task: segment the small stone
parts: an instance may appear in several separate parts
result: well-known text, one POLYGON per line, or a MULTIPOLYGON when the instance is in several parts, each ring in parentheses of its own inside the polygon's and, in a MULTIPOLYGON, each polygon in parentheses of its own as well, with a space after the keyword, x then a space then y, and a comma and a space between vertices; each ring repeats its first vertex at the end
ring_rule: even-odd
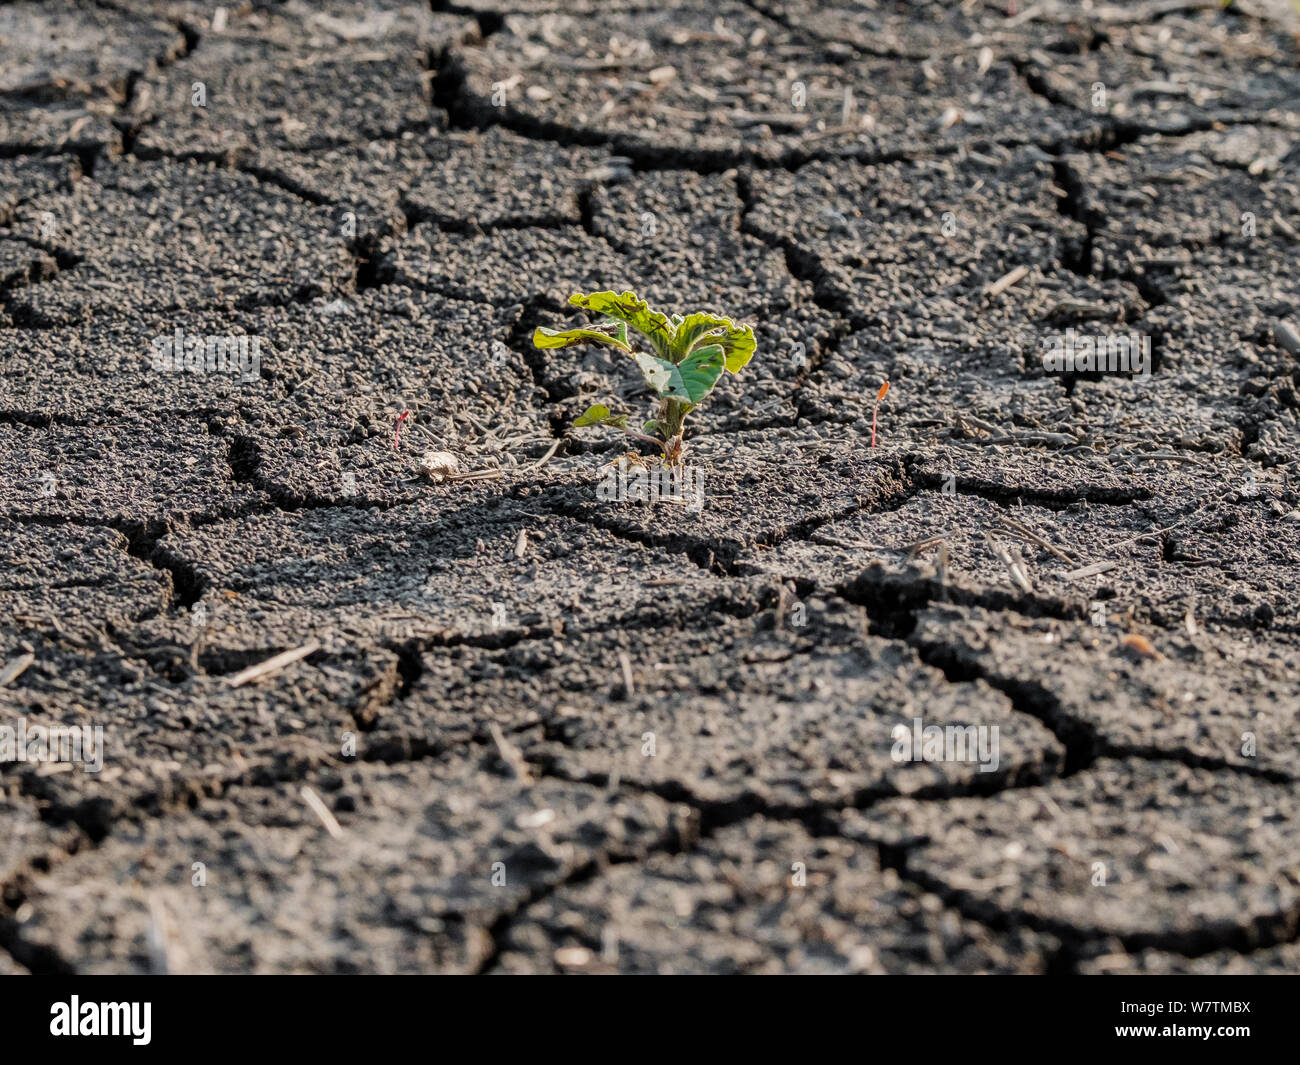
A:
POLYGON ((449 452, 441 451, 425 453, 420 462, 421 474, 434 483, 438 483, 455 477, 459 471, 456 457, 449 452))
POLYGON ((587 966, 592 961, 592 953, 586 947, 566 947, 556 950, 554 957, 557 964, 566 968, 581 968, 587 966))

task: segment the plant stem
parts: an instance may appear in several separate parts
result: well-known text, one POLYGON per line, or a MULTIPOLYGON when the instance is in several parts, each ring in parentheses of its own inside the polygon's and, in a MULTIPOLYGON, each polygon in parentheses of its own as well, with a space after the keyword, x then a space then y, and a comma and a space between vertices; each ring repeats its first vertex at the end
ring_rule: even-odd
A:
POLYGON ((646 435, 624 428, 622 431, 628 436, 641 441, 649 443, 654 445, 662 450, 664 442, 657 438, 646 435))
POLYGON ((675 397, 666 397, 661 404, 658 416, 659 429, 665 440, 661 446, 663 451, 666 463, 671 467, 681 463, 684 450, 682 443, 682 436, 684 420, 692 408, 688 402, 675 397))
POLYGON ((685 401, 675 397, 667 397, 662 401, 658 416, 661 431, 666 442, 681 435, 684 421, 689 411, 689 404, 685 401))

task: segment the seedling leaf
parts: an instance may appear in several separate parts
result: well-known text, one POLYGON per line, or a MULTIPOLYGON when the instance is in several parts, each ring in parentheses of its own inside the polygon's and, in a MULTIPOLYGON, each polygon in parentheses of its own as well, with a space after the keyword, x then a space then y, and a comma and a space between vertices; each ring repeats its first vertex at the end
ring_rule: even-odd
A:
POLYGON ((725 359, 722 347, 716 344, 701 348, 676 365, 667 360, 637 352, 633 355, 648 385, 661 396, 686 400, 692 405, 696 405, 704 399, 713 388, 724 369, 725 359))
POLYGON ((601 423, 611 412, 607 406, 597 404, 589 407, 583 414, 576 418, 573 424, 578 427, 582 427, 601 423))
POLYGON ((619 295, 610 290, 583 295, 577 292, 570 297, 570 304, 603 314, 636 330, 649 339, 656 352, 663 358, 670 357, 673 334, 672 324, 665 315, 650 308, 647 302, 629 290, 619 295))
POLYGON ((558 349, 592 343, 617 348, 624 351, 632 350, 626 341, 626 325, 620 325, 621 335, 613 335, 593 329, 581 328, 564 331, 555 331, 542 326, 536 329, 533 338, 534 346, 540 349, 558 349))
POLYGON ((705 344, 716 344, 722 347, 725 355, 725 370, 735 374, 744 367, 752 357, 757 347, 752 328, 748 326, 736 326, 730 319, 703 312, 687 316, 678 327, 673 343, 674 349, 679 357, 689 353, 698 346, 705 344))
POLYGON ((581 427, 599 424, 605 424, 626 429, 627 415, 613 415, 607 406, 600 404, 591 406, 573 422, 575 427, 581 427))

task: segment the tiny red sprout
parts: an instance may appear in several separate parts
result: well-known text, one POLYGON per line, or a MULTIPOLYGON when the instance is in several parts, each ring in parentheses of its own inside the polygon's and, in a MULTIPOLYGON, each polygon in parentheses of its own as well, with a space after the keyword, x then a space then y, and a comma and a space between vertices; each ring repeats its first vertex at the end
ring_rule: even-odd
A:
POLYGON ((876 401, 873 407, 873 415, 871 445, 873 449, 876 445, 876 435, 877 413, 880 402, 884 399, 890 388, 889 382, 885 380, 878 392, 876 401))
POLYGON ((400 443, 400 433, 402 425, 406 419, 410 416, 410 411, 408 410, 402 413, 397 420, 394 439, 393 449, 398 450, 400 443))

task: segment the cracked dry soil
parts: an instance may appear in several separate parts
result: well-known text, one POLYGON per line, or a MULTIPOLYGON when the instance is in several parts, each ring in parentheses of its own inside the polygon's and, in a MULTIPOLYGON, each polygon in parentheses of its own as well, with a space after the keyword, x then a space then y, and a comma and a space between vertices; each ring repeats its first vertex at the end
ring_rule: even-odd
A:
POLYGON ((0 972, 1300 972, 1299 284, 1293 265, 1300 236, 1300 21, 1286 2, 1075 4, 527 0, 255 2, 214 10, 189 0, 17 1, 0 14, 0 725, 102 727, 103 771, 42 760, 0 762, 0 972), (670 312, 710 309, 755 324, 759 354, 694 417, 689 461, 705 473, 704 510, 598 499, 599 468, 622 450, 607 434, 567 427, 587 403, 609 398, 640 411, 635 370, 598 349, 533 350, 532 328, 569 321, 569 292, 629 287, 670 312), (1150 339, 1150 378, 1044 371, 1044 339, 1065 330, 1150 339), (155 371, 153 342, 183 335, 258 337, 261 362, 251 375, 155 371), (997 761, 895 759, 895 728, 996 728, 997 761), (417 477, 420 453, 437 448, 492 478, 432 485, 417 477), (869 448, 872 399, 887 379, 878 448, 869 448), (300 648, 298 657, 245 683, 244 670, 300 648))

